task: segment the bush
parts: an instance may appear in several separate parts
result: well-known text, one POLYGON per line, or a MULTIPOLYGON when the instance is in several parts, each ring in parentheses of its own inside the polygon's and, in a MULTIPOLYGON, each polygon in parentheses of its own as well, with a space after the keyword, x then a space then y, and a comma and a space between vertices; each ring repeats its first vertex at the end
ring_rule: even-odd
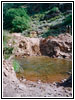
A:
POLYGON ((5 17, 4 20, 5 18, 4 22, 4 26, 6 26, 6 28, 9 28, 13 30, 18 32, 19 31, 20 32, 28 27, 29 27, 30 18, 27 14, 26 10, 23 8, 14 8, 7 10, 7 11, 4 17, 5 17), (17 25, 19 26, 16 26, 17 25), (24 25, 25 25, 25 26, 24 27, 24 25), (21 28, 22 28, 22 29, 21 30, 21 28))
POLYGON ((13 48, 14 47, 7 47, 7 46, 3 48, 3 53, 6 54, 12 54, 13 48))
POLYGON ((49 11, 52 12, 59 12, 59 8, 58 7, 54 7, 49 11))
POLYGON ((64 25, 72 25, 72 14, 69 14, 65 19, 63 22, 64 25))
POLYGON ((8 59, 12 54, 12 52, 14 48, 13 47, 9 47, 7 46, 3 48, 3 54, 5 59, 8 59))
POLYGON ((29 24, 28 20, 26 20, 24 16, 22 17, 16 16, 15 19, 14 18, 12 22, 13 28, 12 30, 16 32, 21 32, 26 29, 29 28, 30 25, 29 24))
POLYGON ((46 38, 49 36, 57 36, 57 34, 55 34, 52 32, 53 30, 52 31, 48 30, 48 31, 42 34, 41 37, 46 38))
POLYGON ((58 7, 54 7, 48 11, 47 12, 46 14, 50 14, 60 12, 59 8, 58 7))

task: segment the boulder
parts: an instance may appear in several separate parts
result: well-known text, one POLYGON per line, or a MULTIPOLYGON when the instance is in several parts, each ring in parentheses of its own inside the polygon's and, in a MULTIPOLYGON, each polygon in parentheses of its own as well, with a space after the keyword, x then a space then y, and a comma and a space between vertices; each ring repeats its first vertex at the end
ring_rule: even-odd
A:
POLYGON ((61 34, 57 37, 54 37, 50 36, 47 38, 43 40, 41 40, 40 45, 40 50, 43 55, 46 55, 52 57, 56 57, 60 58, 58 57, 67 58, 71 58, 72 56, 71 52, 72 54, 72 36, 70 34, 66 33, 67 34, 61 34))

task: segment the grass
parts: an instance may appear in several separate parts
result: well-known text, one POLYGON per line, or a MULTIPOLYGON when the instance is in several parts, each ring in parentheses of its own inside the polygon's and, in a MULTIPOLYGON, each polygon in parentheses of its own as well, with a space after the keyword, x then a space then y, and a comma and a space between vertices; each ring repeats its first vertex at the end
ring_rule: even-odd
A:
POLYGON ((7 31, 3 31, 3 46, 6 46, 7 44, 8 38, 7 34, 9 33, 7 31))
POLYGON ((6 53, 4 56, 5 59, 8 59, 10 56, 10 54, 7 55, 6 53))
POLYGON ((8 36, 9 31, 4 30, 3 33, 3 54, 5 59, 8 59, 11 55, 14 48, 13 47, 9 47, 7 44, 9 40, 9 39, 12 37, 8 36))
POLYGON ((51 22, 52 21, 56 21, 56 19, 58 19, 62 17, 61 15, 57 16, 56 16, 50 19, 49 21, 51 22))
POLYGON ((18 62, 19 61, 13 60, 13 65, 15 73, 16 72, 20 72, 20 66, 18 62))

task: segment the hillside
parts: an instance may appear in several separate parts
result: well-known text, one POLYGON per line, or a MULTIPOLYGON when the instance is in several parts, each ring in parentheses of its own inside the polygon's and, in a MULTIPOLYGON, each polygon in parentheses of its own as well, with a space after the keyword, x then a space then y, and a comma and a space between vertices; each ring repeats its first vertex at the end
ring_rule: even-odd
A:
POLYGON ((36 5, 35 3, 29 4, 30 3, 26 4, 20 4, 12 3, 14 4, 10 3, 11 4, 6 3, 8 4, 4 4, 3 10, 4 9, 3 13, 4 17, 3 16, 4 20, 4 25, 3 23, 4 29, 9 29, 11 33, 12 32, 23 32, 21 33, 28 37, 31 31, 35 31, 38 37, 48 37, 50 35, 55 36, 61 33, 69 32, 72 33, 71 29, 72 27, 72 4, 70 3, 55 3, 51 4, 47 3, 46 4, 42 3, 41 4, 37 3, 36 5))

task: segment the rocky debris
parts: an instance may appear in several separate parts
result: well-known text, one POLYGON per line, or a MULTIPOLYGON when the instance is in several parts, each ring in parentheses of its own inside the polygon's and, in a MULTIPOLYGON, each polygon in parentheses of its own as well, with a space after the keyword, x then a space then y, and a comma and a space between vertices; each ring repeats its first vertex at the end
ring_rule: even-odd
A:
POLYGON ((40 45, 40 50, 42 54, 42 55, 46 55, 52 57, 65 58, 70 58, 71 60, 72 54, 72 36, 70 34, 66 33, 67 34, 61 34, 57 37, 55 37, 49 36, 48 38, 41 40, 40 45))
POLYGON ((13 38, 11 39, 10 40, 8 43, 9 46, 9 43, 13 46, 14 50, 13 49, 13 54, 16 56, 32 56, 41 55, 39 46, 40 44, 40 39, 42 38, 35 38, 25 37, 21 35, 19 35, 16 33, 14 33, 14 35, 13 33, 11 37, 13 38))
POLYGON ((68 88, 61 86, 57 87, 57 85, 55 84, 47 83, 43 83, 39 80, 38 82, 26 81, 28 80, 23 81, 24 79, 20 81, 17 79, 16 74, 13 69, 12 62, 9 60, 3 60, 3 97, 72 97, 72 88, 68 87, 68 88))
POLYGON ((37 37, 38 32, 36 31, 30 31, 30 37, 37 37))
POLYGON ((44 39, 45 38, 35 38, 25 37, 19 34, 15 33, 13 35, 12 33, 12 38, 9 40, 8 45, 11 44, 11 45, 14 49, 13 50, 13 54, 15 54, 15 56, 35 56, 44 55, 52 57, 64 58, 68 58, 71 59, 72 57, 72 36, 69 34, 68 33, 64 34, 60 34, 60 35, 56 37, 50 36, 49 37, 44 39))

